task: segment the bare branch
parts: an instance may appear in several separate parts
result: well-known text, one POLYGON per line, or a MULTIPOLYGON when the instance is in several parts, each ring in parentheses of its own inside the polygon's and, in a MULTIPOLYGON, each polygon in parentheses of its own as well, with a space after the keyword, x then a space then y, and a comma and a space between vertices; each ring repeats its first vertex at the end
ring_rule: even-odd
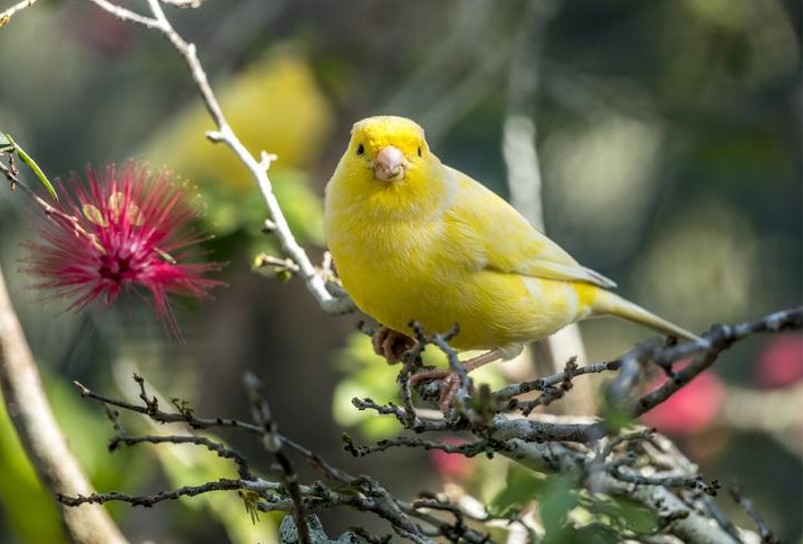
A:
POLYGON ((781 541, 777 539, 769 528, 766 522, 754 505, 752 500, 745 496, 740 485, 733 483, 730 488, 730 494, 737 503, 747 514, 755 524, 759 531, 762 543, 767 544, 780 544, 781 541))
POLYGON ((95 493, 88 495, 69 496, 61 493, 57 497, 61 504, 71 507, 79 506, 85 504, 102 504, 114 501, 126 502, 134 506, 151 507, 160 502, 177 499, 183 497, 191 497, 214 491, 247 490, 253 492, 265 493, 269 491, 278 491, 282 485, 264 481, 255 482, 239 479, 221 479, 194 486, 186 486, 169 491, 162 492, 148 496, 134 496, 119 492, 101 493, 95 493))
POLYGON ((1 27, 9 23, 13 15, 18 12, 31 6, 37 2, 37 0, 22 0, 22 1, 7 9, 0 13, 0 27, 1 27))
POLYGON ((161 2, 165 4, 170 5, 181 8, 197 8, 201 6, 206 0, 161 0, 161 2))
POLYGON ((275 457, 281 468, 283 481, 289 493, 294 505, 293 514, 300 544, 310 544, 310 531, 307 521, 307 516, 303 498, 299 487, 298 476, 292 464, 282 449, 282 441, 278 433, 278 426, 272 416, 268 405, 263 393, 263 385, 254 374, 248 373, 243 379, 250 396, 252 414, 255 420, 262 430, 262 440, 264 448, 275 457))
POLYGON ((144 16, 126 8, 124 8, 107 0, 86 0, 95 4, 102 9, 106 11, 122 21, 141 25, 147 28, 157 30, 161 30, 161 25, 156 19, 144 16))
POLYGON ((665 384, 647 393, 637 400, 632 413, 638 417, 666 400, 696 376, 712 365, 720 354, 736 342, 754 334, 765 332, 777 333, 786 330, 800 330, 803 326, 803 306, 773 313, 756 320, 741 323, 733 326, 723 325, 716 325, 698 341, 681 344, 676 346, 651 350, 650 358, 660 364, 666 365, 694 355, 692 362, 682 370, 673 374, 665 384))
POLYGON ((251 474, 247 460, 238 452, 219 443, 202 436, 186 435, 187 436, 175 435, 154 435, 136 436, 120 433, 109 443, 109 451, 113 451, 121 445, 133 446, 141 443, 160 444, 192 444, 204 447, 208 450, 215 453, 221 458, 233 460, 237 464, 240 477, 245 480, 253 480, 256 478, 251 474))
POLYGON ((263 511, 283 511, 293 513, 296 520, 301 512, 311 524, 310 511, 343 506, 375 514, 390 523, 397 534, 412 541, 426 544, 435 543, 432 537, 443 536, 453 542, 462 542, 479 544, 487 541, 487 535, 473 529, 442 520, 426 512, 432 505, 410 504, 396 498, 377 482, 364 476, 356 477, 331 466, 314 453, 280 435, 261 394, 253 397, 253 406, 258 424, 254 425, 228 419, 215 420, 196 418, 192 410, 183 403, 173 402, 178 412, 166 412, 160 409, 158 401, 148 394, 142 377, 134 376, 140 388, 139 396, 142 406, 103 397, 80 385, 82 394, 107 406, 118 437, 112 441, 112 448, 117 444, 158 443, 194 444, 214 452, 222 457, 231 458, 241 466, 240 473, 247 475, 236 480, 224 478, 198 485, 179 488, 147 496, 136 496, 115 492, 72 496, 60 495, 59 500, 66 505, 123 501, 139 506, 151 506, 159 502, 216 491, 248 491, 257 497, 256 508, 263 511), (141 414, 157 422, 183 422, 200 427, 204 425, 236 428, 261 435, 266 446, 276 456, 283 474, 282 483, 253 478, 244 458, 229 448, 207 438, 181 435, 167 436, 132 436, 124 433, 118 419, 118 414, 110 407, 141 414), (310 485, 302 485, 284 452, 287 448, 302 455, 313 466, 337 482, 336 488, 331 488, 318 481, 310 485))
POLYGON ((344 445, 344 449, 356 457, 360 457, 374 453, 381 452, 396 447, 421 448, 427 450, 439 450, 448 453, 452 453, 461 454, 467 457, 471 457, 494 450, 488 441, 480 441, 458 445, 422 439, 415 437, 402 436, 395 438, 382 440, 371 446, 358 446, 354 444, 353 440, 349 435, 344 433, 342 437, 344 445))
POLYGON ((572 379, 587 374, 592 374, 601 373, 618 370, 621 364, 621 360, 613 360, 594 363, 589 365, 573 368, 570 372, 564 371, 553 375, 539 378, 535 380, 522 382, 506 386, 494 393, 494 398, 498 401, 503 401, 519 395, 533 391, 540 391, 544 392, 568 379, 572 379))

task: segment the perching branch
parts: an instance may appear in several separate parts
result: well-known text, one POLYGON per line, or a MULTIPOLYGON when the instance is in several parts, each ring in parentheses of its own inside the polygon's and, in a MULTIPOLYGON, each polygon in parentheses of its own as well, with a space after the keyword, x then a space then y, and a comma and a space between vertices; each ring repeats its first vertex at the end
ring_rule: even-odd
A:
MULTIPOLYGON (((671 346, 649 343, 635 348, 616 360, 577 367, 570 361, 563 372, 534 381, 508 386, 493 393, 482 387, 474 393, 469 376, 462 376, 457 405, 447 417, 428 417, 415 406, 411 391, 403 406, 378 404, 369 399, 354 399, 355 406, 395 417, 403 427, 418 433, 467 433, 474 437, 458 445, 426 437, 404 436, 369 446, 358 446, 350 437, 344 436, 344 449, 356 456, 375 454, 396 447, 435 449, 468 457, 502 455, 532 470, 569 476, 595 497, 600 494, 634 501, 650 511, 657 521, 659 533, 692 543, 740 543, 745 532, 736 528, 712 501, 720 485, 706 480, 696 467, 666 439, 645 428, 619 434, 603 420, 588 418, 578 420, 556 416, 521 418, 506 412, 519 394, 537 389, 554 401, 572 391, 571 382, 586 373, 617 372, 626 376, 614 384, 623 406, 629 407, 632 416, 667 399, 684 383, 712 363, 725 348, 752 334, 803 328, 803 308, 795 308, 732 326, 716 326, 697 342, 671 346), (639 383, 639 365, 657 363, 674 377, 670 382, 630 402, 630 396, 639 383), (678 373, 671 371, 674 361, 692 356, 692 363, 678 373), (632 361, 638 362, 636 374, 630 376, 632 361)), ((481 524, 499 521, 500 517, 470 514, 459 504, 440 497, 409 502, 394 497, 388 489, 369 477, 349 475, 279 433, 257 382, 245 380, 252 399, 254 423, 231 419, 198 417, 182 402, 165 411, 147 391, 142 377, 134 376, 140 390, 138 404, 112 399, 79 385, 82 395, 103 403, 111 416, 116 435, 111 445, 153 443, 201 447, 237 464, 241 479, 225 478, 145 496, 133 496, 118 492, 59 497, 65 505, 119 501, 148 506, 165 500, 211 492, 248 491, 253 508, 259 511, 283 511, 293 515, 298 539, 313 542, 314 512, 331 508, 346 507, 373 514, 387 521, 396 534, 414 542, 429 543, 439 536, 451 542, 479 543, 487 540, 487 535, 465 524, 468 519, 481 524), (276 457, 278 481, 258 476, 242 455, 210 439, 183 435, 160 437, 134 436, 124 432, 116 410, 140 413, 157 422, 184 422, 191 429, 225 427, 259 435, 268 451, 276 457), (334 485, 318 481, 302 484, 289 455, 298 455, 334 485), (447 521, 429 512, 450 512, 452 519, 447 521)), ((410 372, 420 369, 420 355, 426 345, 434 345, 452 355, 447 335, 428 335, 416 328, 418 344, 409 351, 398 382, 402 391, 410 389, 410 372)), ((762 521, 756 521, 763 536, 769 533, 762 521)), ((523 523, 519 517, 506 518, 509 524, 523 523)), ((432 384, 423 384, 416 389, 432 388, 432 384)))
POLYGON ((671 369, 673 363, 693 356, 691 363, 678 372, 670 372, 670 381, 640 397, 633 406, 633 416, 640 416, 666 400, 686 384, 713 364, 721 353, 729 348, 735 343, 753 334, 769 332, 776 333, 803 328, 803 306, 770 314, 758 319, 737 324, 732 326, 724 325, 716 325, 698 341, 670 347, 657 347, 643 346, 633 351, 645 351, 649 359, 662 367, 671 369))
MULTIPOLYGON (((411 417, 409 411, 419 411, 415 406, 403 408, 393 404, 381 405, 369 399, 353 399, 356 407, 395 417, 404 427, 415 432, 471 432, 480 440, 461 447, 442 445, 427 439, 404 437, 365 447, 346 440, 347 451, 361 455, 382 451, 394 446, 436 448, 471 456, 484 451, 498 453, 535 470, 562 473, 580 472, 583 485, 594 491, 635 500, 652 511, 661 522, 665 532, 687 542, 734 542, 734 534, 739 534, 711 500, 718 490, 718 483, 704 481, 696 467, 666 440, 648 431, 618 435, 606 420, 571 422, 555 417, 550 421, 514 418, 503 410, 519 410, 529 413, 534 404, 551 402, 570 392, 573 380, 585 374, 619 372, 610 388, 612 400, 631 418, 635 418, 668 399, 684 385, 708 367, 731 345, 753 334, 803 329, 803 308, 792 308, 733 326, 717 325, 696 342, 668 346, 650 343, 638 346, 615 360, 576 367, 571 361, 562 372, 536 380, 507 386, 489 395, 497 405, 497 414, 490 421, 477 413, 477 401, 468 398, 446 418, 411 417), (630 398, 638 388, 645 365, 656 364, 671 376, 669 381, 634 400, 630 398), (639 443, 641 450, 636 456, 617 453, 623 444, 639 443), (533 390, 542 391, 543 395, 534 401, 518 402, 516 396, 533 390), (673 372, 673 363, 691 357, 692 362, 680 371, 673 372)), ((419 357, 421 347, 412 355, 419 357)))

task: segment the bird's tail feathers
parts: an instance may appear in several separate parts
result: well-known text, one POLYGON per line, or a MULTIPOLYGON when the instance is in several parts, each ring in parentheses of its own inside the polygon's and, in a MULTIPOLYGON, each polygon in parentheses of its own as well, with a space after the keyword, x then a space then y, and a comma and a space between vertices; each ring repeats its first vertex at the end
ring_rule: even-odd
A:
POLYGON ((614 293, 600 290, 591 308, 595 314, 606 314, 615 316, 644 325, 666 335, 694 341, 700 340, 700 337, 668 321, 663 319, 614 293))

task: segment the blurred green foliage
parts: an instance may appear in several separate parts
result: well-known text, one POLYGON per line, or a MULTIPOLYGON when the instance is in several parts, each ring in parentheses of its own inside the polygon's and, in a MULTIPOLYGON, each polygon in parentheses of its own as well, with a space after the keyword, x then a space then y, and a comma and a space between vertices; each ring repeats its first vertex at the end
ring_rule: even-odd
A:
MULTIPOLYGON (((207 516, 223 526, 229 541, 233 544, 251 544, 255 542, 270 542, 282 514, 261 514, 249 507, 247 496, 243 495, 239 501, 236 493, 207 493, 194 497, 181 498, 181 503, 196 514, 183 519, 184 531, 194 531, 198 529, 195 521, 199 515, 207 516)), ((168 445, 152 448, 172 487, 198 485, 223 478, 238 478, 236 468, 231 461, 218 457, 215 453, 196 446, 172 447, 168 445)), ((205 437, 215 442, 227 445, 220 437, 204 433, 205 437)), ((154 425, 152 431, 165 432, 154 425)), ((181 519, 177 524, 177 528, 182 526, 181 519)))
POLYGON ((657 527, 657 521, 650 512, 639 505, 620 499, 608 497, 602 494, 591 494, 580 489, 572 474, 556 475, 546 475, 533 472, 518 465, 511 464, 507 474, 505 486, 489 503, 490 513, 501 516, 522 515, 537 507, 538 517, 544 528, 543 543, 621 543, 622 534, 634 538, 651 534, 657 527))
POLYGON ((0 412, 0 462, 4 468, 0 473, 0 494, 4 507, 4 516, 8 521, 10 530, 23 542, 51 542, 55 544, 67 542, 60 528, 59 514, 56 506, 49 494, 42 486, 20 443, 6 411, 0 412))
MULTIPOLYGON (((45 371, 43 375, 48 397, 59 425, 68 439, 72 451, 94 485, 100 488, 115 488, 126 487, 133 490, 139 489, 140 485, 135 473, 148 473, 148 462, 125 450, 110 457, 103 441, 110 433, 108 421, 104 414, 95 410, 76 394, 74 386, 54 379, 45 371)), ((0 501, 6 508, 6 514, 14 533, 21 542, 36 543, 46 542, 55 544, 66 541, 61 529, 61 523, 58 511, 49 492, 43 489, 8 417, 5 410, 0 412, 0 469, 0 501)), ((119 521, 126 518, 120 505, 111 505, 111 511, 119 521)))

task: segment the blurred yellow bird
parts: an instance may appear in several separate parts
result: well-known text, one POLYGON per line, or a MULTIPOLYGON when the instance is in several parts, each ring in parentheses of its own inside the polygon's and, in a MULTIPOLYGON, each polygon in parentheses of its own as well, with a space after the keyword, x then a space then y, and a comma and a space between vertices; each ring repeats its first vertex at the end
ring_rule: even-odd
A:
POLYGON ((374 348, 394 363, 393 332, 411 335, 410 321, 420 322, 428 333, 445 332, 457 323, 460 333, 449 342, 457 349, 490 351, 470 361, 469 369, 499 358, 510 358, 519 352, 523 343, 541 339, 576 321, 596 315, 613 315, 639 323, 671 336, 697 340, 696 336, 607 290, 616 284, 598 273, 581 265, 557 244, 531 226, 512 206, 469 176, 442 163, 430 150, 422 128, 410 119, 378 115, 355 123, 348 146, 327 186, 324 218, 327 241, 344 288, 359 308, 387 328, 375 337, 374 348))

